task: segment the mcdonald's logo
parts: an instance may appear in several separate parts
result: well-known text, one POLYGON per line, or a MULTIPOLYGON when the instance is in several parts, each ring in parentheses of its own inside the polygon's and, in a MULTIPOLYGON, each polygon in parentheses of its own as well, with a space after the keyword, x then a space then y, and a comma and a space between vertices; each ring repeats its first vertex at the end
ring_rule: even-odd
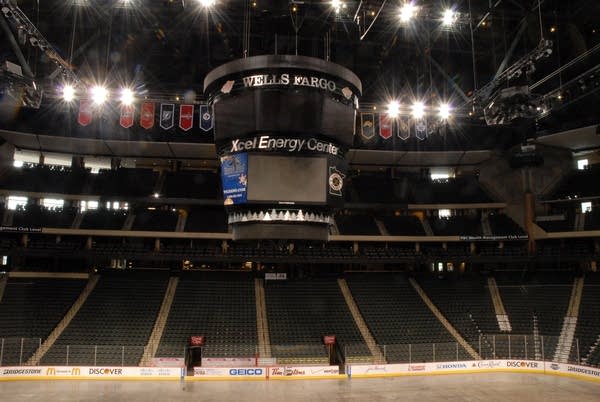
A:
POLYGON ((71 375, 76 376, 82 375, 81 374, 80 368, 76 367, 72 369, 71 374, 71 375))
POLYGON ((59 375, 65 375, 80 376, 81 374, 81 370, 79 367, 75 367, 71 369, 69 368, 61 368, 57 369, 53 367, 49 367, 46 371, 46 375, 50 376, 59 375))
POLYGON ((48 368, 46 371, 46 375, 55 375, 56 373, 56 369, 54 368, 48 368))

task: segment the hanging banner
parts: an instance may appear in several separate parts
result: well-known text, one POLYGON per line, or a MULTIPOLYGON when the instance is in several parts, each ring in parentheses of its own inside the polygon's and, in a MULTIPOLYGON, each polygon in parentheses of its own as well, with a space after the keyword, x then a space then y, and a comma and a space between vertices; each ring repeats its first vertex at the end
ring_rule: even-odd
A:
POLYGON ((370 140, 374 137, 375 133, 374 114, 372 113, 361 113, 361 135, 365 140, 370 140))
POLYGON ((194 110, 194 105, 180 105, 179 122, 179 126, 182 130, 186 131, 190 130, 193 126, 194 110))
POLYGON ((415 120, 415 135, 419 140, 423 140, 426 138, 427 134, 427 122, 424 118, 420 118, 415 120))
POLYGON ((386 114, 379 114, 379 133, 380 137, 386 140, 392 137, 392 122, 388 115, 386 114))
POLYGON ((145 129, 149 129, 154 126, 155 106, 154 102, 146 102, 141 104, 140 119, 140 126, 145 129))
POLYGON ((407 140, 410 136, 410 118, 407 116, 399 116, 398 121, 398 129, 397 134, 399 138, 403 140, 407 140))
POLYGON ((133 126, 134 121, 135 107, 132 105, 121 105, 120 112, 120 125, 124 128, 129 128, 133 126))
POLYGON ((204 131, 208 131, 212 129, 214 124, 213 120, 213 116, 212 109, 209 105, 200 105, 199 113, 200 121, 200 128, 204 131))
POLYGON ((160 124, 159 122, 160 127, 166 130, 173 128, 174 124, 174 104, 161 104, 160 117, 160 124))
POLYGON ((92 104, 91 100, 83 99, 80 101, 78 119, 78 123, 82 126, 86 126, 90 124, 92 120, 92 104))

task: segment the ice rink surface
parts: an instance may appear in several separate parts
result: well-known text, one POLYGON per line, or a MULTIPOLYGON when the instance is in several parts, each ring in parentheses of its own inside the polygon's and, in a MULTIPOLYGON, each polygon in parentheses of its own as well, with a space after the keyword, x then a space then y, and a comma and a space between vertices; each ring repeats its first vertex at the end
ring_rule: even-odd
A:
POLYGON ((488 373, 484 374, 383 378, 377 379, 264 381, 256 382, 215 381, 209 382, 187 382, 184 387, 179 382, 167 381, 82 381, 76 380, 50 381, 20 381, 0 383, 0 401, 146 401, 242 401, 246 402, 295 401, 434 401, 497 401, 508 402, 555 401, 600 402, 600 383, 596 383, 561 377, 532 374, 488 373))

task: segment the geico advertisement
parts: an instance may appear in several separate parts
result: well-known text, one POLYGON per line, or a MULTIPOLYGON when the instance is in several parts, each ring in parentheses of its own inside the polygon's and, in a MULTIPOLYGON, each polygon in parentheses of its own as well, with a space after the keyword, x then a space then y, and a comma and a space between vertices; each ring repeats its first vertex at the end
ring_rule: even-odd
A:
POLYGON ((209 377, 223 377, 246 378, 266 378, 267 374, 267 368, 259 367, 249 367, 229 368, 215 367, 211 368, 199 367, 194 367, 194 376, 209 377))

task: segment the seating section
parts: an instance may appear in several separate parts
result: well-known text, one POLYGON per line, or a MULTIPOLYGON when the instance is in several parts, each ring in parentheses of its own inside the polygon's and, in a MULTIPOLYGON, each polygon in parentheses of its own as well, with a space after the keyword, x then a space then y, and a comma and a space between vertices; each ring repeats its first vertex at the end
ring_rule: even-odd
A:
POLYGON ((76 208, 47 209, 39 205, 30 204, 24 209, 16 210, 13 217, 13 226, 36 227, 70 228, 77 212, 76 208))
POLYGON ((0 338, 4 338, 4 350, 1 365, 18 364, 20 360, 24 363, 35 351, 39 346, 40 342, 45 339, 59 322, 79 295, 85 284, 85 280, 72 279, 17 278, 9 278, 0 305, 0 338), (21 338, 31 338, 24 340, 23 356, 20 356, 21 338))
POLYGON ((587 169, 581 170, 576 170, 572 171, 559 187, 549 198, 554 199, 580 198, 585 197, 592 197, 600 195, 600 191, 598 188, 597 184, 600 179, 600 164, 590 165, 587 169))
POLYGON ((20 168, 11 167, 7 169, 0 182, 0 188, 5 189, 33 192, 45 192, 63 194, 78 194, 82 192, 84 186, 90 175, 89 170, 77 169, 73 170, 69 168, 60 167, 40 166, 24 166, 20 168))
POLYGON ((224 233, 228 232, 227 216, 223 207, 197 207, 191 209, 188 214, 184 230, 187 232, 203 232, 224 233))
POLYGON ((478 236, 482 235, 482 229, 480 217, 477 215, 459 215, 446 218, 430 218, 430 224, 434 234, 438 236, 463 236, 467 235, 478 236))
MULTIPOLYGON (((543 349, 535 352, 549 359, 553 358, 569 303, 573 280, 570 273, 559 273, 543 272, 538 275, 526 276, 521 277, 518 272, 496 272, 495 276, 500 294, 511 323, 513 335, 533 335, 538 334, 544 336, 543 349)), ((513 348, 513 357, 525 358, 525 356, 514 356, 520 352, 513 348)))
POLYGON ((448 275, 443 277, 427 275, 419 277, 418 281, 432 301, 456 329, 470 344, 477 351, 485 356, 491 356, 492 348, 489 341, 484 335, 498 333, 499 329, 491 296, 487 286, 487 277, 474 274, 457 276, 448 275))
MULTIPOLYGON (((600 366, 600 326, 600 274, 596 273, 588 273, 585 278, 576 332, 575 335, 579 342, 579 352, 582 362, 589 365, 600 366)), ((572 353, 570 358, 575 359, 578 357, 572 353)))
POLYGON ((217 199, 221 197, 219 179, 217 173, 209 171, 180 171, 178 172, 170 172, 166 173, 163 189, 164 196, 172 198, 186 198, 209 199, 217 199))
POLYGON ((98 174, 91 176, 91 185, 89 189, 85 189, 84 194, 100 194, 107 197, 147 197, 151 196, 158 178, 158 172, 155 172, 150 169, 132 168, 122 168, 115 170, 102 170, 98 174))
POLYGON ((524 235, 525 233, 523 229, 515 222, 511 218, 504 214, 500 213, 490 213, 488 216, 490 227, 493 235, 500 236, 505 236, 524 235))
POLYGON ((221 275, 209 272, 203 273, 192 272, 188 273, 183 272, 180 280, 156 356, 165 357, 182 356, 184 348, 188 344, 190 336, 205 336, 206 345, 203 349, 203 357, 234 357, 255 356, 257 352, 257 334, 254 283, 250 274, 233 272, 221 275))
POLYGON ((453 361, 459 359, 470 359, 469 355, 462 347, 457 345, 455 340, 424 303, 403 274, 369 274, 347 273, 346 278, 349 286, 362 315, 376 340, 379 345, 385 345, 384 354, 389 363, 442 361, 453 361), (436 343, 435 351, 431 344, 436 343))
POLYGON ((340 234, 345 235, 362 235, 377 236, 381 235, 379 229, 372 216, 368 215, 337 215, 335 218, 336 223, 340 234))
POLYGON ((149 231, 174 231, 178 220, 178 213, 169 209, 163 210, 140 209, 135 212, 135 218, 132 226, 132 230, 149 231))
POLYGON ((42 359, 41 364, 101 365, 134 366, 138 365, 152 330, 163 299, 168 281, 168 272, 134 272, 111 270, 102 271, 97 284, 77 314, 42 359))
POLYGON ((419 219, 415 216, 411 215, 405 216, 382 216, 378 218, 383 224, 388 232, 390 236, 424 236, 426 235, 419 219))
POLYGON ((83 218, 81 222, 80 229, 89 229, 112 230, 121 230, 124 224, 128 213, 128 210, 111 210, 99 209, 97 210, 89 210, 84 213, 83 218))
POLYGON ((318 363, 327 364, 328 360, 326 348, 323 344, 323 335, 335 335, 340 348, 351 347, 354 353, 365 356, 369 353, 344 299, 336 279, 324 280, 270 281, 265 282, 265 295, 270 337, 272 348, 272 355, 278 357, 278 363, 318 363))

